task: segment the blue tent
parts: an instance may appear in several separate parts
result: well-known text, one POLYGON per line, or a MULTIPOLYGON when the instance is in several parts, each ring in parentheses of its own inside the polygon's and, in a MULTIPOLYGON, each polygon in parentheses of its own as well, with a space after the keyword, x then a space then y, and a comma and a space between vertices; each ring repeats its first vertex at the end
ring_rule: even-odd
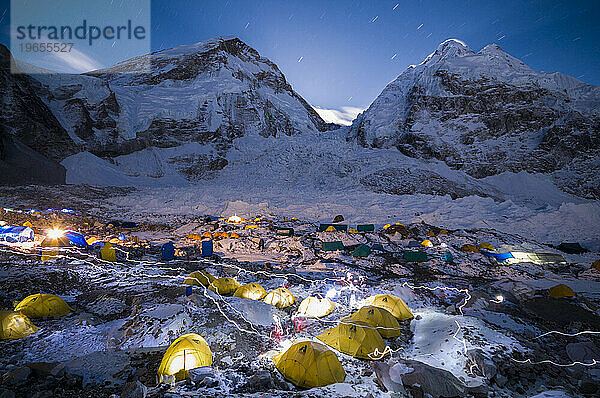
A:
POLYGON ((448 262, 452 262, 454 261, 453 256, 451 252, 446 252, 444 255, 444 261, 448 262))
POLYGON ((170 261, 174 259, 175 252, 175 248, 172 242, 168 242, 164 244, 163 244, 161 248, 161 257, 162 261, 170 261))
POLYGON ((30 227, 10 226, 6 226, 4 227, 0 227, 0 241, 4 241, 12 243, 20 242, 33 241, 34 239, 34 231, 30 227))
POLYGON ((504 261, 510 258, 514 258, 512 254, 510 252, 504 253, 494 253, 486 251, 481 250, 480 253, 484 255, 484 256, 491 257, 496 259, 496 261, 504 261))
POLYGON ((209 257, 213 255, 213 241, 211 240, 205 240, 203 241, 202 242, 202 257, 209 257))
POLYGON ((88 246, 87 242, 83 234, 76 231, 71 230, 67 230, 66 232, 65 230, 64 236, 71 244, 75 246, 84 247, 84 248, 88 246))

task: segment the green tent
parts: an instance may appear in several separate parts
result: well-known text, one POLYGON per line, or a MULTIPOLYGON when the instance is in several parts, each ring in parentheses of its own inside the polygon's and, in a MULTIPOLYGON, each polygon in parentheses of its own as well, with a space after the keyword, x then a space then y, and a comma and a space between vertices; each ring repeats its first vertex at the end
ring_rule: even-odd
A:
POLYGON ((405 251, 403 253, 403 257, 405 261, 412 262, 424 262, 428 260, 427 255, 425 252, 421 252, 405 251))
POLYGON ((322 232, 327 230, 330 226, 334 228, 337 231, 347 231, 348 227, 348 225, 344 224, 320 224, 319 228, 319 232, 322 232))
POLYGON ((353 257, 367 257, 371 252, 371 251, 370 247, 364 244, 362 244, 357 247, 356 248, 353 253, 353 257))
POLYGON ((340 241, 333 241, 331 242, 322 242, 322 250, 325 251, 330 251, 343 250, 344 246, 342 242, 340 241))
POLYGON ((376 229, 375 228, 373 224, 365 224, 361 225, 357 225, 357 230, 360 232, 372 232, 376 229))
POLYGON ((292 228, 279 228, 276 230, 276 234, 280 236, 293 236, 294 234, 294 229, 292 228))

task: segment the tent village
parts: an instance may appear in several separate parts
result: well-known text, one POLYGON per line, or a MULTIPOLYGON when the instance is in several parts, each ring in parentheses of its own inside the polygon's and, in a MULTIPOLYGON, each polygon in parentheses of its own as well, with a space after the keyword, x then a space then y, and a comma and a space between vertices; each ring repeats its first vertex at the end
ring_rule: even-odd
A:
POLYGON ((345 223, 342 214, 318 224, 291 217, 258 214, 206 216, 174 225, 103 219, 68 209, 7 209, 0 210, 1 308, 0 320, 2 391, 14 391, 19 396, 39 396, 43 392, 128 396, 241 396, 371 396, 372 385, 386 397, 421 396, 503 396, 503 391, 523 393, 537 389, 533 379, 568 387, 573 395, 595 390, 597 386, 589 381, 590 352, 599 352, 590 336, 568 337, 588 329, 599 330, 598 299, 578 294, 581 286, 600 283, 600 261, 575 242, 549 242, 545 244, 490 230, 450 230, 423 223, 404 224, 395 220, 387 224, 345 223))

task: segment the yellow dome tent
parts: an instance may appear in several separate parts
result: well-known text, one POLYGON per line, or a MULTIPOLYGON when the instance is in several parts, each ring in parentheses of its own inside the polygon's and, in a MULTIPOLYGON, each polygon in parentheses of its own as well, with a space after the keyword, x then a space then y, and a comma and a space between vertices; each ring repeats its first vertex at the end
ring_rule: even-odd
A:
POLYGON ((35 333, 40 329, 37 326, 33 325, 27 316, 19 312, 4 310, 0 310, 0 340, 11 339, 18 339, 23 338, 35 333))
POLYGON ((234 293, 234 297, 244 298, 245 299, 258 300, 262 300, 267 294, 266 290, 258 283, 247 283, 238 288, 234 293))
POLYGON ((205 271, 199 270, 201 271, 195 271, 189 274, 189 276, 184 280, 184 284, 188 285, 199 286, 208 286, 217 279, 209 273, 205 271))
POLYGON ((187 376, 188 371, 195 368, 212 365, 212 353, 207 343, 200 335, 193 333, 188 333, 178 338, 169 346, 164 355, 158 369, 159 378, 161 382, 169 380, 166 376, 175 376, 175 381, 184 380, 187 376))
POLYGON ((428 231, 426 234, 427 237, 435 237, 435 232, 431 231, 428 231))
POLYGON ((361 308, 349 317, 350 318, 357 321, 362 321, 376 327, 376 330, 380 333, 383 338, 394 338, 401 335, 401 330, 398 321, 390 312, 383 308, 372 306, 366 306, 361 308))
POLYGON ((360 232, 355 228, 350 228, 348 231, 350 233, 357 234, 360 232))
POLYGON ((557 298, 572 297, 576 296, 573 290, 568 286, 564 284, 559 284, 549 289, 550 297, 557 298))
POLYGON ((597 260, 592 263, 591 268, 596 269, 594 270, 600 271, 600 260, 597 260))
POLYGON ((339 351, 357 358, 366 359, 377 359, 384 351, 386 346, 381 336, 374 327, 364 322, 346 319, 341 321, 336 327, 328 329, 323 333, 316 337, 326 344, 339 351))
POLYGON ((273 305, 280 309, 285 308, 293 304, 296 300, 292 293, 288 289, 284 288, 277 288, 266 295, 263 300, 265 303, 273 305))
POLYGON ((33 224, 29 221, 27 221, 23 223, 23 226, 26 227, 32 228, 33 226, 33 224))
POLYGON ((460 250, 464 252, 480 253, 478 252, 480 252, 478 248, 476 246, 469 244, 464 244, 461 248, 460 250))
POLYGON ((202 236, 198 234, 194 233, 192 233, 188 235, 188 239, 197 240, 202 240, 202 236))
POLYGON ((116 252, 113 246, 110 242, 106 242, 108 243, 105 243, 100 252, 101 254, 101 259, 106 261, 115 262, 116 262, 116 252))
POLYGON ((401 298, 397 297, 393 295, 381 294, 377 294, 369 297, 365 300, 367 304, 373 306, 377 307, 382 308, 390 312, 396 318, 401 321, 408 320, 414 318, 414 316, 408 307, 401 298))
POLYGON ((294 344, 285 351, 279 354, 272 359, 276 367, 284 377, 295 385, 302 388, 307 388, 320 387, 335 383, 344 382, 346 374, 340 362, 334 352, 321 343, 309 341, 302 341, 294 344))
POLYGON ((320 298, 315 296, 309 296, 302 301, 299 306, 297 313, 298 315, 312 318, 316 318, 323 317, 329 315, 333 311, 335 307, 335 303, 330 300, 329 298, 325 297, 320 298))
POLYGON ((57 258, 60 253, 58 248, 63 247, 69 247, 71 244, 67 238, 57 234, 52 236, 48 236, 42 241, 41 246, 42 246, 41 253, 41 261, 46 261, 52 259, 57 258))
POLYGON ((224 278, 219 278, 211 282, 208 288, 212 291, 221 295, 229 295, 234 293, 240 286, 240 285, 235 279, 227 277, 222 277, 224 278))
POLYGON ((68 315, 72 310, 66 302, 61 298, 52 294, 35 294, 28 296, 15 306, 15 311, 21 312, 29 318, 51 317, 68 315))
POLYGON ((433 243, 429 240, 428 239, 424 240, 421 244, 422 246, 429 247, 433 247, 433 243))
POLYGON ((489 251, 495 251, 495 247, 489 243, 487 242, 482 242, 477 246, 481 249, 483 249, 489 251))

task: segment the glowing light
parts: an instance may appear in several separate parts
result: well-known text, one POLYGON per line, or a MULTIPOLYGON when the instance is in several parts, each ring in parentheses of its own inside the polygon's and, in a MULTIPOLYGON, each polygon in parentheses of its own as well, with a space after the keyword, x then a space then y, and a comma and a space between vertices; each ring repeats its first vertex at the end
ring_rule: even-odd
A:
POLYGON ((504 302, 504 296, 500 295, 498 295, 495 297, 496 298, 489 301, 496 303, 500 303, 504 302))
POLYGON ((65 232, 66 231, 61 230, 57 228, 53 228, 47 232, 47 236, 51 239, 57 239, 63 236, 65 232))
POLYGON ((227 222, 234 223, 241 223, 245 220, 244 219, 236 215, 232 215, 234 216, 230 216, 227 220, 227 222))
POLYGON ((331 299, 333 299, 339 295, 341 293, 334 287, 333 287, 329 289, 326 294, 326 298, 331 299))

